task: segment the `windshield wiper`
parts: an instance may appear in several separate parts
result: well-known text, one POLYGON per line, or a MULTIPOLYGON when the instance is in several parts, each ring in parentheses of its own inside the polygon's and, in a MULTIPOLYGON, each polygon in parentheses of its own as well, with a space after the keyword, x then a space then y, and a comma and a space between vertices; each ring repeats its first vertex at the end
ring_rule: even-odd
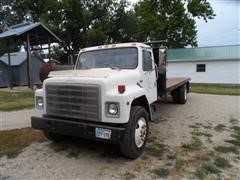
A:
POLYGON ((113 66, 108 66, 112 69, 114 69, 119 71, 121 70, 117 67, 113 66))
POLYGON ((118 67, 110 65, 111 64, 103 64, 106 66, 112 69, 114 69, 120 71, 120 69, 118 67))

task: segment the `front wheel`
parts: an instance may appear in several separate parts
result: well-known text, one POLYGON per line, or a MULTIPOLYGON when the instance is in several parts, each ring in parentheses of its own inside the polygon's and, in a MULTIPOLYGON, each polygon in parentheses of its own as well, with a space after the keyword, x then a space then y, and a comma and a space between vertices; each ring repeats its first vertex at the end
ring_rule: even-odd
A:
POLYGON ((120 144, 120 148, 123 155, 128 158, 134 159, 138 157, 143 153, 145 146, 148 134, 148 127, 149 115, 145 109, 143 107, 139 106, 133 106, 131 109, 129 122, 125 132, 123 140, 120 144))

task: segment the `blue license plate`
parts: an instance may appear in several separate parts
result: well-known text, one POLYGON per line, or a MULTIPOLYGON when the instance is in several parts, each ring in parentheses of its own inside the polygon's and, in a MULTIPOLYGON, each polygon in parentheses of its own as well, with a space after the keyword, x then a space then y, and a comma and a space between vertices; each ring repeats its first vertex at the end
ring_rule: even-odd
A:
POLYGON ((95 135, 97 138, 106 139, 111 139, 111 130, 109 129, 99 128, 95 128, 95 135))

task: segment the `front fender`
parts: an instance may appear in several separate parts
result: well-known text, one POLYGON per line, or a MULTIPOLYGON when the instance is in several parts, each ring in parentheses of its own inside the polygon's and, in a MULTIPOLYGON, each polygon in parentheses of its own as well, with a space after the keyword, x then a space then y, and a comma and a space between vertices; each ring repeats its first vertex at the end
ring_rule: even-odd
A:
POLYGON ((115 123, 126 123, 129 121, 131 106, 132 102, 136 99, 146 94, 145 89, 142 88, 136 85, 137 86, 127 86, 126 88, 126 92, 125 92, 121 94, 117 93, 116 95, 116 91, 110 91, 106 93, 105 99, 103 103, 101 104, 104 106, 105 102, 119 102, 120 106, 120 117, 118 118, 114 118, 106 117, 105 114, 105 106, 103 109, 102 114, 104 117, 102 118, 104 122, 115 123))

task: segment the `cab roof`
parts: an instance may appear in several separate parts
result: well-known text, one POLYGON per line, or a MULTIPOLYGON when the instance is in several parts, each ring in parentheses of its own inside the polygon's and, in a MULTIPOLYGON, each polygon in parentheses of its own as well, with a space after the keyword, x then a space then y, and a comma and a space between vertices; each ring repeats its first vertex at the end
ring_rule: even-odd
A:
POLYGON ((81 52, 90 51, 104 49, 118 48, 121 47, 139 47, 150 48, 150 46, 143 43, 135 42, 128 42, 130 43, 126 43, 112 44, 102 45, 90 47, 84 48, 79 51, 81 52))

